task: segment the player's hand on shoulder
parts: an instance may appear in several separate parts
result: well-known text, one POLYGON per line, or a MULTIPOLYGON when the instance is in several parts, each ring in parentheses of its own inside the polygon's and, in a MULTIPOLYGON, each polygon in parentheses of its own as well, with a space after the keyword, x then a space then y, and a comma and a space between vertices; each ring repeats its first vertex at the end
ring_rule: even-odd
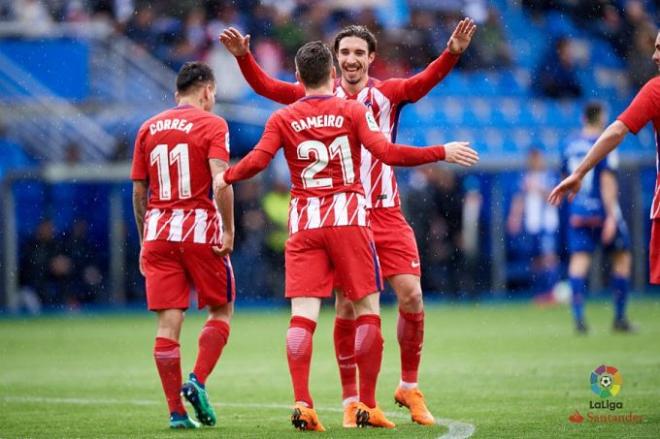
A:
POLYGON ((225 231, 222 236, 222 244, 220 247, 216 246, 212 246, 212 250, 214 254, 220 257, 226 256, 232 253, 234 244, 234 233, 229 233, 225 231))
POLYGON ((454 163, 466 167, 470 167, 477 163, 479 159, 478 153, 473 149, 470 146, 469 142, 461 141, 456 142, 450 142, 444 145, 445 149, 445 160, 449 163, 454 163))
POLYGON ((568 196, 569 201, 572 201, 581 188, 581 179, 577 174, 572 174, 564 179, 560 184, 556 186, 550 194, 548 198, 549 203, 556 206, 560 204, 564 197, 568 196))
POLYGON ((458 23, 447 43, 448 50, 453 54, 461 54, 468 48, 475 33, 477 27, 473 20, 466 17, 458 23))
POLYGON ((227 29, 224 29, 218 38, 231 54, 237 57, 245 55, 249 50, 250 35, 243 36, 237 29, 231 27, 227 29))

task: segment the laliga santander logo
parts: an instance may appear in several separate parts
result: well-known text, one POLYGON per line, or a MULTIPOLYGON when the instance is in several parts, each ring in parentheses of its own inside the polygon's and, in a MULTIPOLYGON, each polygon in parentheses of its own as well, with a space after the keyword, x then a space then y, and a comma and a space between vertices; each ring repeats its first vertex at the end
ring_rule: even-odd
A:
POLYGON ((622 384, 622 377, 620 372, 614 366, 601 365, 591 372, 590 378, 591 388, 594 393, 602 398, 608 398, 612 396, 615 396, 620 392, 622 384))

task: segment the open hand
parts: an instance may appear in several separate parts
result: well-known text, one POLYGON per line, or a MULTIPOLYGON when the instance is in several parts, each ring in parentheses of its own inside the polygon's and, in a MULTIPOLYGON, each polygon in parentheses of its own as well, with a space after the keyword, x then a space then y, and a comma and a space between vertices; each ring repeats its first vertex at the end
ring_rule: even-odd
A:
POLYGON ((577 174, 572 174, 563 180, 560 184, 556 186, 550 194, 548 198, 549 203, 556 206, 560 204, 564 197, 568 196, 568 200, 571 201, 575 198, 576 194, 579 192, 581 185, 581 179, 577 174))
POLYGON ((218 38, 231 54, 237 57, 245 55, 249 50, 250 35, 243 36, 237 29, 231 27, 228 29, 224 29, 222 33, 218 38))
POLYGON ((479 159, 478 153, 473 149, 470 146, 469 142, 460 141, 458 142, 450 142, 445 145, 445 160, 449 163, 454 163, 466 167, 470 167, 477 163, 479 159))
POLYGON ((453 54, 462 54, 468 47, 476 31, 477 27, 473 20, 467 17, 458 23, 447 43, 448 50, 453 54))

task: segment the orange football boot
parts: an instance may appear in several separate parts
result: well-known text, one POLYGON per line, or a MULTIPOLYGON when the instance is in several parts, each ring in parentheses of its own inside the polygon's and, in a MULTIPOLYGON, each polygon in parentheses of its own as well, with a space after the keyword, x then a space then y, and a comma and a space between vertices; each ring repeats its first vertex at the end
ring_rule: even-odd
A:
POLYGON ((292 425, 297 429, 303 431, 315 431, 324 432, 325 429, 319 420, 316 411, 312 408, 307 407, 302 404, 296 403, 291 416, 292 425))
POLYGON ((356 423, 358 427, 378 427, 392 429, 396 427, 395 424, 387 419, 382 411, 378 406, 371 408, 360 402, 357 407, 356 416, 356 423))
POLYGON ((358 406, 358 402, 352 402, 344 407, 343 424, 343 428, 357 428, 356 419, 356 414, 358 406))
POLYGON ((400 406, 408 408, 410 411, 412 421, 422 425, 435 425, 435 419, 426 406, 422 392, 418 388, 410 389, 405 389, 401 387, 398 387, 394 396, 395 402, 400 406))

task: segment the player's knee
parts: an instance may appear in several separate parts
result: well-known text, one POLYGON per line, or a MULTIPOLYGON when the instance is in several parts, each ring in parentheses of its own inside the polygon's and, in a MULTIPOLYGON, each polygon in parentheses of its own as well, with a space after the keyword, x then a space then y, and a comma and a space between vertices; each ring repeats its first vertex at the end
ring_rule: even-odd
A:
POLYGON ((417 313, 423 311, 423 298, 421 288, 416 285, 402 291, 399 295, 399 308, 406 312, 417 313))
POLYGON ((219 306, 213 307, 209 307, 209 315, 208 320, 221 320, 226 321, 228 324, 233 314, 233 303, 229 303, 219 306))
POLYGON ((347 300, 336 300, 335 304, 336 316, 340 318, 345 319, 353 320, 356 318, 353 304, 347 300))

